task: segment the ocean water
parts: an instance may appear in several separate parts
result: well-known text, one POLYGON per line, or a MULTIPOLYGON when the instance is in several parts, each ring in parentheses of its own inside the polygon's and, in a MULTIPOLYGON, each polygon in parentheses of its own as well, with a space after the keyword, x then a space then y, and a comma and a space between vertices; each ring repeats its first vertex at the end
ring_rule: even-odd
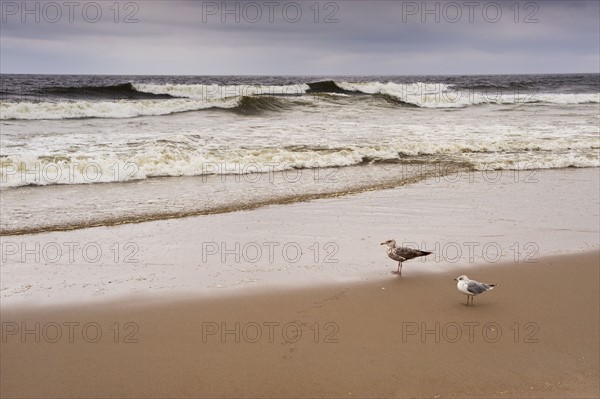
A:
POLYGON ((600 74, 580 75, 422 76, 117 76, 1 75, 0 134, 0 233, 4 235, 106 225, 229 211, 399 186, 431 177, 453 176, 462 173, 517 173, 550 168, 587 168, 600 166, 600 74))

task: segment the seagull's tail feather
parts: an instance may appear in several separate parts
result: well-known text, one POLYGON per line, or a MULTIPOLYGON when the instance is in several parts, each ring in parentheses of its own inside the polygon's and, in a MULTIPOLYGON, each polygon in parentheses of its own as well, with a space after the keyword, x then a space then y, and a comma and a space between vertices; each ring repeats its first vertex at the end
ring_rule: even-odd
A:
POLYGON ((489 287, 489 291, 490 290, 497 286, 499 284, 487 284, 487 286, 489 287))
POLYGON ((420 251, 421 256, 426 256, 431 254, 434 252, 426 251, 420 251))

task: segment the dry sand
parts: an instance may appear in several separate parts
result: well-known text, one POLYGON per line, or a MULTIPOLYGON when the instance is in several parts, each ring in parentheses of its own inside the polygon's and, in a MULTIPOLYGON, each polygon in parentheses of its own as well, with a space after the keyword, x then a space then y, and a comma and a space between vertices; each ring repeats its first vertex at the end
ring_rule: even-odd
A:
POLYGON ((457 291, 453 280, 463 269, 437 274, 408 274, 401 278, 393 276, 377 282, 357 282, 310 288, 169 302, 148 301, 42 308, 2 308, 1 397, 401 397, 482 397, 597 398, 599 394, 599 251, 542 258, 538 264, 511 264, 472 266, 467 270, 471 278, 500 284, 495 290, 476 297, 472 307, 465 306, 465 296, 457 291), (35 323, 39 323, 39 344, 35 333, 22 335, 23 328, 35 329, 35 323), (73 322, 73 340, 69 343, 69 323, 73 322), (97 342, 93 342, 98 326, 103 333, 97 342), (232 332, 222 336, 222 322, 232 332), (237 343, 234 323, 240 323, 237 343), (295 331, 296 325, 301 327, 301 338, 295 331), (57 326, 63 335, 56 339, 57 326))

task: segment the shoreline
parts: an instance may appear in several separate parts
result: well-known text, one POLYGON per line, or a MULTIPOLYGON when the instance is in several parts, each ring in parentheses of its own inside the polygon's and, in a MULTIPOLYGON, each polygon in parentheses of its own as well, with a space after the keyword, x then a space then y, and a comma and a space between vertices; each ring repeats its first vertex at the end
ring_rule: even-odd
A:
MULTIPOLYGON (((102 200, 102 207, 108 207, 108 203, 127 202, 130 214, 125 216, 123 208, 114 214, 107 214, 97 218, 75 220, 65 224, 64 220, 55 221, 40 226, 34 225, 23 228, 16 228, 3 222, 0 228, 0 237, 9 237, 73 231, 98 227, 108 227, 250 211, 267 207, 299 204, 317 200, 343 198, 373 192, 395 189, 429 180, 441 181, 445 180, 454 181, 464 180, 465 174, 469 181, 490 179, 494 183, 498 174, 511 176, 516 181, 527 182, 530 178, 534 183, 536 172, 550 173, 576 169, 600 171, 600 167, 570 168, 480 170, 471 169, 460 162, 445 161, 432 163, 383 163, 366 166, 373 169, 366 174, 399 174, 394 178, 377 176, 375 182, 366 180, 362 182, 350 184, 348 175, 344 176, 342 184, 334 178, 341 169, 345 174, 360 173, 365 166, 355 165, 344 167, 292 169, 297 173, 310 176, 301 180, 285 178, 287 171, 277 171, 261 173, 258 180, 245 181, 246 187, 238 180, 247 180, 245 174, 156 177, 140 180, 113 182, 101 182, 95 185, 81 184, 9 187, 0 190, 4 194, 3 211, 10 214, 9 218, 18 217, 15 206, 6 207, 6 196, 10 195, 8 202, 26 201, 19 208, 37 203, 44 197, 49 201, 45 210, 55 209, 59 214, 67 212, 64 197, 74 196, 80 198, 79 203, 91 203, 102 200), (205 202, 207 198, 206 188, 197 188, 206 184, 220 192, 225 188, 232 191, 233 201, 213 206, 202 206, 192 205, 191 198, 196 197, 195 202, 205 202), (145 210, 139 212, 134 208, 143 207, 138 198, 144 198, 146 202, 168 195, 161 200, 167 208, 177 198, 188 197, 184 206, 190 209, 169 211, 145 210), (263 191, 276 186, 287 186, 289 192, 282 192, 269 196, 260 193, 254 199, 253 187, 263 191), (292 188, 296 183, 312 184, 315 189, 302 194, 292 194, 292 188), (40 197, 38 189, 45 189, 45 194, 40 197), (332 172, 324 173, 319 177, 319 170, 332 172), (98 189, 103 191, 100 199, 97 193, 98 189), (263 184, 256 187, 256 183, 263 184)), ((36 210, 35 217, 42 217, 40 210, 36 210)), ((86 209, 77 209, 78 214, 86 209)))
MULTIPOLYGON (((169 198, 163 200, 168 207, 167 200, 174 201, 177 196, 198 197, 194 200, 201 203, 207 201, 211 188, 221 192, 226 186, 231 192, 229 202, 218 205, 205 207, 192 207, 186 210, 160 211, 154 210, 147 213, 136 213, 129 209, 131 214, 127 216, 118 213, 113 216, 109 215, 99 220, 76 221, 65 225, 63 221, 55 224, 22 228, 10 228, 0 227, 0 237, 29 235, 78 230, 99 227, 107 227, 231 213, 254 210, 270 206, 281 206, 323 199, 341 198, 363 193, 392 189, 420 182, 432 177, 439 179, 444 177, 434 165, 421 164, 416 171, 408 164, 385 164, 374 167, 368 166, 372 169, 382 169, 379 173, 394 173, 384 170, 392 165, 398 168, 396 177, 380 177, 375 183, 366 179, 361 183, 340 182, 336 180, 327 181, 330 177, 318 177, 319 173, 323 175, 336 175, 343 167, 329 167, 292 169, 295 173, 300 172, 298 176, 309 175, 301 181, 294 176, 292 181, 285 176, 290 170, 267 172, 256 174, 238 174, 156 177, 142 180, 119 182, 104 182, 104 187, 81 184, 40 186, 8 187, 8 194, 15 196, 9 200, 17 202, 18 190, 25 191, 43 189, 49 191, 44 195, 57 206, 64 206, 63 198, 70 195, 81 196, 85 202, 98 201, 97 190, 103 190, 108 199, 102 199, 103 203, 122 201, 126 199, 130 201, 137 197, 151 198, 168 194, 169 198), (271 190, 286 185, 289 192, 273 194, 260 194, 252 199, 254 189, 271 190), (301 194, 293 193, 294 186, 301 183, 306 185, 312 183, 315 189, 301 194), (130 194, 121 184, 129 184, 130 194), (245 180, 251 175, 250 181, 245 180)), ((345 174, 360 173, 358 168, 366 168, 360 165, 354 165, 343 168, 345 174)), ((475 173, 448 162, 445 166, 459 173, 475 173)), ((139 204, 131 202, 129 206, 134 207, 139 204)), ((189 199, 185 205, 192 205, 189 199)), ((40 195, 36 190, 34 195, 40 195)))
POLYGON ((117 301, 110 304, 75 304, 41 308, 2 308, 3 331, 2 358, 2 397, 348 397, 485 397, 590 398, 599 396, 600 251, 586 253, 544 257, 532 264, 479 265, 436 274, 409 275, 382 281, 351 282, 214 298, 181 298, 168 301, 117 301), (472 279, 499 284, 495 289, 476 297, 473 306, 465 307, 465 296, 457 291, 453 278, 467 271, 472 279), (35 323, 39 323, 39 343, 35 343, 35 323), (30 330, 29 335, 19 331, 6 334, 13 328, 30 330), (57 341, 56 326, 60 326, 61 336, 57 341))
POLYGON ((397 267, 379 244, 386 239, 395 238, 398 244, 433 251, 432 255, 407 262, 402 271, 407 275, 435 274, 459 267, 515 261, 526 264, 543 256, 566 252, 597 250, 600 220, 598 192, 600 169, 536 172, 534 182, 514 181, 514 175, 501 175, 498 181, 431 179, 398 188, 225 214, 22 236, 1 236, 2 258, 0 299, 5 307, 75 302, 94 302, 114 298, 156 296, 160 298, 178 295, 219 296, 257 288, 286 288, 382 279, 397 267))

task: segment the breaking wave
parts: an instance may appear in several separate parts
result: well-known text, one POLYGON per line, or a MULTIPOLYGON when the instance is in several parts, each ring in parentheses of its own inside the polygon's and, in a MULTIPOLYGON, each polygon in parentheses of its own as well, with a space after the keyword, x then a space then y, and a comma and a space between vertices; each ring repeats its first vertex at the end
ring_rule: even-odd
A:
POLYGON ((0 103, 0 120, 29 120, 95 118, 129 118, 143 116, 154 116, 209 109, 229 109, 241 114, 258 114, 264 111, 285 111, 296 105, 312 104, 318 96, 349 97, 353 100, 345 106, 369 107, 377 105, 372 102, 364 101, 365 97, 380 99, 388 105, 428 108, 459 108, 488 104, 508 105, 541 103, 562 105, 573 104, 600 103, 600 93, 539 93, 533 90, 523 91, 520 86, 515 89, 487 86, 462 87, 458 89, 452 84, 419 82, 414 83, 370 82, 359 83, 329 80, 297 85, 245 85, 149 84, 130 83, 101 87, 53 87, 42 89, 49 97, 44 102, 7 100, 0 103))
POLYGON ((253 97, 249 96, 240 96, 221 100, 217 99, 208 101, 180 99, 162 100, 148 100, 132 101, 122 100, 114 102, 105 101, 99 102, 80 101, 76 102, 44 102, 40 103, 22 102, 18 103, 12 102, 5 102, 0 104, 0 120, 51 120, 95 118, 128 118, 144 116, 159 116, 187 112, 214 109, 229 110, 242 115, 253 115, 268 111, 284 111, 294 105, 307 103, 302 101, 287 102, 283 99, 270 96, 253 97))
POLYGON ((191 138, 183 136, 171 139, 158 139, 118 153, 88 153, 53 155, 30 153, 0 157, 0 175, 3 188, 30 185, 79 184, 141 180, 154 177, 266 173, 281 170, 339 167, 379 163, 448 163, 465 165, 475 170, 524 169, 537 169, 575 167, 599 167, 597 142, 593 139, 576 141, 566 139, 541 142, 537 141, 483 141, 479 143, 460 143, 454 142, 438 143, 414 142, 389 145, 368 145, 333 148, 305 146, 204 150, 191 138))

